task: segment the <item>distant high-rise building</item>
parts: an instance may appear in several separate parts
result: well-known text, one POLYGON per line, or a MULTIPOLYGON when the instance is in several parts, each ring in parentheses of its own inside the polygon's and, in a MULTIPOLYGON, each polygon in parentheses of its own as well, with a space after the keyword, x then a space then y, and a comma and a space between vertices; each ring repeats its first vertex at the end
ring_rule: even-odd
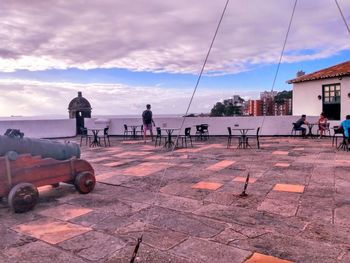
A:
POLYGON ((248 103, 248 115, 253 116, 262 116, 262 105, 261 100, 249 100, 248 103))

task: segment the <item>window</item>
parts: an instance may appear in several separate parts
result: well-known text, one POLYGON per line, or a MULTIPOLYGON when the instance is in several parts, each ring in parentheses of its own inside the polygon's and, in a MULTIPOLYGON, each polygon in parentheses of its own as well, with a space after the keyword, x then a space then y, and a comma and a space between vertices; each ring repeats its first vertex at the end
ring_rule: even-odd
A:
POLYGON ((340 106, 341 92, 340 94, 341 88, 340 83, 336 83, 336 84, 323 85, 323 111, 329 120, 340 120, 340 106))

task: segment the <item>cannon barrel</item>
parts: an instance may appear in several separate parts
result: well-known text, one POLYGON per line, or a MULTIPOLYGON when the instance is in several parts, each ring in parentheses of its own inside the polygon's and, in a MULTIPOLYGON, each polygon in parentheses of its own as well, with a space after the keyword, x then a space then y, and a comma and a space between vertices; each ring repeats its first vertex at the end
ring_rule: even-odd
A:
POLYGON ((13 151, 19 154, 23 154, 27 153, 33 155, 33 156, 38 155, 42 156, 44 158, 52 158, 58 160, 66 160, 72 157, 80 158, 80 148, 78 144, 70 142, 60 142, 47 139, 25 138, 27 137, 14 137, 3 135, 5 136, 0 136, 0 156, 4 156, 7 152, 13 151))

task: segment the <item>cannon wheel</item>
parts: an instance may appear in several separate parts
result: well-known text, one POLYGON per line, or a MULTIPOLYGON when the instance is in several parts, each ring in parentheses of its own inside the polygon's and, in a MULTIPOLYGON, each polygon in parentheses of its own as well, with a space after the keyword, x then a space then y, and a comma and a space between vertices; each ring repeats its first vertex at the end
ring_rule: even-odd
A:
POLYGON ((39 197, 39 194, 37 188, 33 185, 29 183, 20 183, 16 185, 10 190, 8 197, 8 202, 10 207, 13 211, 17 213, 21 213, 26 212, 32 209, 36 204, 39 197))
POLYGON ((94 189, 96 181, 95 176, 90 172, 82 172, 78 174, 75 179, 74 184, 77 190, 82 194, 86 194, 90 192, 94 189))

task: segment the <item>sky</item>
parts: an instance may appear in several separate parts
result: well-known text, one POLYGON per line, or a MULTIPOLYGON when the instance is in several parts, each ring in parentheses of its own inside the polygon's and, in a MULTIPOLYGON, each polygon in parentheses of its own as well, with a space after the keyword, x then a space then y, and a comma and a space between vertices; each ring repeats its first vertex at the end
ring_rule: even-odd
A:
MULTIPOLYGON (((224 6, 227 0, 147 0, 124 1, 120 0, 30 0, 0 1, 0 106, 0 117, 11 116, 61 115, 68 117, 67 106, 80 90, 92 106, 92 115, 117 115, 140 114, 144 109, 146 104, 150 103, 154 114, 181 114, 185 113, 224 6)), ((237 94, 246 99, 257 99, 260 92, 273 89, 278 91, 293 89, 286 81, 295 77, 297 71, 301 70, 310 73, 349 60, 350 56, 350 35, 333 0, 298 0, 295 12, 278 75, 274 87, 273 82, 295 0, 231 0, 221 24, 202 77, 188 113, 208 113, 217 102, 237 94)), ((350 0, 338 0, 346 20, 350 26, 350 0)))

